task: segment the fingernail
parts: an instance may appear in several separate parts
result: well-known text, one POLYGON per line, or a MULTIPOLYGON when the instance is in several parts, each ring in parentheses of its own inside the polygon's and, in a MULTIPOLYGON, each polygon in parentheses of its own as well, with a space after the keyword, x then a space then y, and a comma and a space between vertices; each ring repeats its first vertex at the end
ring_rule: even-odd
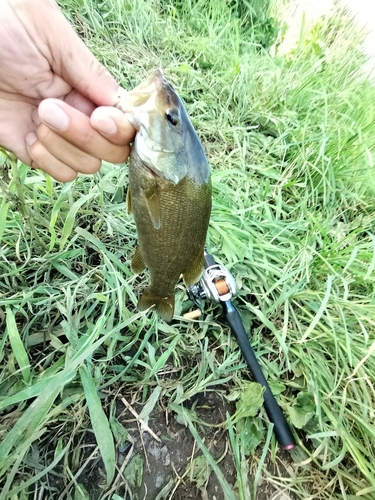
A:
POLYGON ((31 132, 25 136, 25 140, 28 146, 30 146, 35 143, 37 139, 37 135, 35 133, 31 132))
POLYGON ((117 130, 117 126, 113 119, 106 117, 107 118, 102 118, 95 120, 95 127, 98 131, 103 133, 107 135, 111 135, 115 133, 117 130))
POLYGON ((45 101, 40 104, 39 109, 39 115, 42 121, 47 125, 60 131, 63 131, 67 129, 69 125, 69 119, 66 113, 56 104, 52 102, 45 101))

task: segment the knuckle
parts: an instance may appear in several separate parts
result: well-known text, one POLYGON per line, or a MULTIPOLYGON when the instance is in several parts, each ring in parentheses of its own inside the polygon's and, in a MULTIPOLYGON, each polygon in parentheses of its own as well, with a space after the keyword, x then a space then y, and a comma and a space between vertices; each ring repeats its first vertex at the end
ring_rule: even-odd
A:
POLYGON ((34 169, 37 169, 44 170, 32 159, 31 158, 30 167, 34 169))
POLYGON ((44 144, 49 142, 55 137, 55 133, 44 124, 42 122, 37 128, 37 135, 40 142, 44 144))
POLYGON ((126 161, 129 156, 130 148, 129 146, 113 146, 106 156, 103 159, 109 162, 114 163, 122 163, 126 161))
POLYGON ((57 181, 60 182, 71 182, 75 180, 77 176, 77 172, 76 172, 67 166, 63 166, 66 168, 52 169, 53 170, 50 169, 46 172, 57 181))
POLYGON ((88 129, 82 129, 80 132, 79 142, 79 146, 83 151, 90 152, 90 151, 92 147, 95 143, 93 140, 92 132, 91 129, 87 128, 88 129))
POLYGON ((66 169, 66 171, 62 172, 58 172, 60 173, 55 176, 56 175, 52 175, 57 181, 62 182, 71 182, 75 180, 77 176, 77 172, 69 168, 70 169, 66 169))
POLYGON ((90 157, 81 163, 81 164, 79 168, 75 169, 84 174, 93 174, 99 171, 101 167, 102 161, 99 159, 95 157, 90 157))
POLYGON ((102 165, 102 161, 99 159, 95 158, 95 161, 93 162, 92 163, 90 171, 90 173, 95 173, 99 171, 102 165))
POLYGON ((46 150, 43 145, 37 140, 30 148, 30 152, 31 162, 30 166, 35 169, 38 169, 44 171, 56 180, 60 182, 70 182, 74 180, 77 176, 77 172, 75 171, 67 165, 52 157, 46 150))
POLYGON ((36 141, 33 145, 29 147, 29 153, 32 160, 33 168, 37 168, 38 167, 34 167, 34 164, 40 165, 38 164, 43 163, 43 159, 45 155, 46 151, 43 145, 40 141, 36 141))

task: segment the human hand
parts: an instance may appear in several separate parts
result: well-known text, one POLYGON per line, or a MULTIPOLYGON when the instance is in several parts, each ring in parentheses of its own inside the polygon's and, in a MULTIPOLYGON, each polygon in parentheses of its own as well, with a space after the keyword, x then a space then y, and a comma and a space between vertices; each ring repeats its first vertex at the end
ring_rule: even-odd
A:
POLYGON ((79 172, 87 174, 96 172, 100 168, 102 159, 115 163, 124 162, 129 154, 129 144, 132 140, 135 132, 120 110, 113 108, 123 91, 109 73, 95 58, 76 34, 53 0, 0 0, 0 59, 1 63, 0 84, 0 145, 11 151, 26 164, 43 170, 59 181, 72 181, 79 172))

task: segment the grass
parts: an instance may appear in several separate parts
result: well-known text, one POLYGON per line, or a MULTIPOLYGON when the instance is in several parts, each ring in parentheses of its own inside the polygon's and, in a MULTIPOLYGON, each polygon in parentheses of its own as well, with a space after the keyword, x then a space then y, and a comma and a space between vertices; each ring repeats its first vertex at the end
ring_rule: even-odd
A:
MULTIPOLYGON (((141 416, 144 421, 157 407, 185 422, 228 498, 256 499, 260 478, 300 499, 373 499, 375 493, 374 450, 375 252, 374 217, 375 89, 359 70, 363 61, 357 47, 357 35, 349 20, 341 14, 320 21, 302 37, 296 49, 285 56, 270 56, 268 49, 275 36, 275 23, 262 13, 240 2, 204 1, 101 2, 61 0, 60 6, 93 52, 125 87, 135 86, 155 67, 161 65, 184 99, 213 169, 213 208, 207 244, 212 254, 231 269, 240 288, 236 302, 247 328, 251 327, 252 343, 270 383, 299 439, 299 455, 284 475, 276 475, 270 464, 281 460, 263 409, 254 417, 223 419, 236 469, 236 483, 229 486, 201 437, 206 425, 188 405, 198 394, 214 392, 237 406, 236 415, 241 414, 241 396, 249 390, 248 374, 227 326, 220 319, 220 308, 207 304, 203 320, 189 323, 180 316, 191 306, 181 285, 176 292, 176 319, 171 326, 136 310, 137 295, 145 280, 131 275, 130 260, 136 244, 135 226, 124 205, 128 169, 105 164, 96 176, 80 176, 76 182, 62 185, 16 161, 11 155, 0 152, 1 174, 0 211, 0 329, 0 464, 1 500, 35 498, 91 498, 80 480, 99 454, 103 460, 100 498, 123 498, 110 482, 116 475, 115 448, 133 439, 117 416, 118 397, 143 404, 141 416)), ((173 498, 173 480, 170 489, 161 498, 173 498)))

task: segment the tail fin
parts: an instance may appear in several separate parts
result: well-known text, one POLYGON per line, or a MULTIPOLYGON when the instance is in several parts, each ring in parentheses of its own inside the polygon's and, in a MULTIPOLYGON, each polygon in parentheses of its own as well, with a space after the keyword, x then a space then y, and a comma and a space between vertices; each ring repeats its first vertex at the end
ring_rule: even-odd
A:
POLYGON ((163 319, 168 322, 172 320, 174 312, 174 293, 169 294, 161 296, 157 293, 150 287, 148 287, 138 302, 137 308, 141 311, 145 310, 153 306, 159 317, 163 319))

